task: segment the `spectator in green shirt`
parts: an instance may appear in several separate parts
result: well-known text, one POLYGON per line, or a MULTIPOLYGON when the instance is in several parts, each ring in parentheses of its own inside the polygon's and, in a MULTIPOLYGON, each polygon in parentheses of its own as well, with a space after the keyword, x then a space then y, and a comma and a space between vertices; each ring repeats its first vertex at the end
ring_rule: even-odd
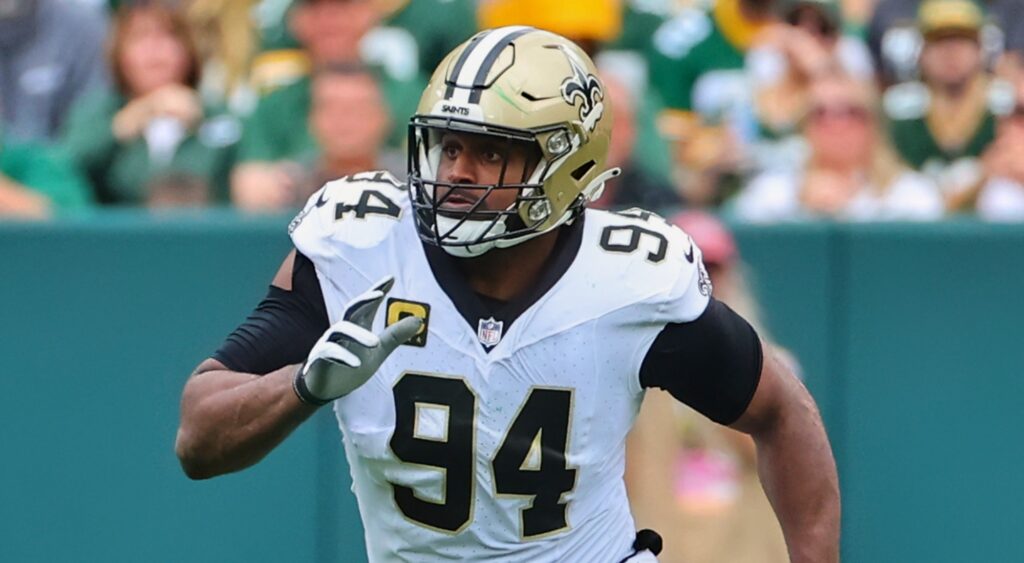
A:
MULTIPOLYGON (((279 88, 262 98, 246 122, 239 150, 239 164, 232 173, 232 200, 243 209, 268 210, 264 205, 249 208, 247 203, 277 199, 271 194, 261 195, 252 193, 264 189, 266 183, 261 177, 269 166, 282 162, 307 161, 318 152, 317 142, 307 124, 311 106, 311 78, 306 76, 291 84, 279 88)), ((290 28, 305 49, 312 69, 338 64, 365 64, 361 41, 378 23, 382 15, 377 5, 369 0, 299 0, 288 12, 290 28)), ((395 123, 405 123, 414 110, 422 89, 421 78, 417 72, 412 79, 396 76, 384 65, 381 86, 391 115, 395 116, 395 123)), ((391 130, 391 144, 398 144, 397 139, 404 137, 404 125, 391 130)))
POLYGON ((744 81, 743 75, 746 53, 760 33, 777 20, 774 0, 715 0, 709 11, 687 9, 658 28, 652 39, 656 53, 651 65, 651 78, 669 108, 682 112, 698 112, 706 119, 718 119, 723 116, 707 112, 724 112, 734 100, 714 98, 737 93, 727 89, 730 84, 744 81))
MULTIPOLYGON (((387 72, 401 79, 435 68, 447 53, 477 31, 476 0, 369 0, 378 10, 379 23, 359 40, 364 64, 386 67, 387 72)), ((255 4, 261 40, 259 52, 253 61, 253 83, 264 94, 309 73, 309 61, 289 26, 288 9, 304 0, 246 0, 255 4)), ((217 0, 228 3, 233 0, 217 0)))
POLYGON ((203 104, 196 89, 199 78, 200 62, 188 28, 181 13, 155 0, 129 3, 120 8, 114 19, 110 62, 117 87, 116 92, 105 92, 77 105, 65 131, 64 142, 79 168, 87 174, 100 201, 104 203, 136 205, 148 204, 153 184, 166 191, 171 180, 180 179, 183 191, 198 193, 194 186, 200 183, 204 186, 202 201, 226 198, 227 177, 241 128, 236 119, 203 104))
POLYGON ((351 174, 376 170, 389 170, 397 179, 405 176, 405 154, 387 147, 386 142, 391 122, 377 74, 367 67, 356 65, 333 65, 319 69, 311 80, 311 106, 308 126, 318 146, 315 151, 295 159, 251 165, 253 189, 235 192, 237 207, 254 211, 274 211, 302 206, 313 193, 327 182, 351 174))
POLYGON ((973 205, 974 210, 980 218, 992 221, 1003 221, 1024 222, 1024 140, 1024 73, 1020 71, 1013 78, 1015 94, 1013 110, 1000 118, 996 131, 996 137, 983 156, 985 180, 979 187, 976 201, 973 205))
POLYGON ((775 0, 716 0, 709 11, 687 9, 662 25, 652 37, 654 48, 650 64, 651 82, 661 95, 667 109, 659 119, 659 128, 664 135, 674 141, 676 161, 688 175, 681 182, 687 200, 695 205, 715 205, 723 199, 723 194, 744 166, 743 147, 756 133, 752 93, 745 69, 745 55, 757 38, 769 25, 777 21, 775 0))
POLYGON ((17 218, 34 219, 45 218, 57 213, 85 209, 92 203, 87 184, 63 153, 56 148, 35 143, 7 144, 0 134, 0 220, 7 218, 17 218))
POLYGON ((909 82, 891 87, 885 94, 884 106, 893 143, 903 159, 914 168, 932 177, 943 191, 948 209, 953 211, 968 207, 984 172, 980 157, 995 137, 996 116, 1012 107, 1012 89, 1000 81, 993 80, 985 65, 980 31, 986 21, 981 6, 970 0, 927 0, 920 5, 918 25, 925 42, 919 58, 920 82, 909 82))

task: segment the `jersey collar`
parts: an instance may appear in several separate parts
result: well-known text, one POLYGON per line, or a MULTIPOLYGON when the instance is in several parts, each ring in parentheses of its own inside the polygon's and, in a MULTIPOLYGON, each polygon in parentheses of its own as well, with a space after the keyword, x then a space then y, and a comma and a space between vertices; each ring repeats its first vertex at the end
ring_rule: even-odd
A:
MULTIPOLYGON (((457 258, 451 256, 438 247, 424 242, 422 246, 430 268, 438 284, 475 333, 481 320, 491 319, 502 324, 502 330, 506 336, 513 322, 542 297, 559 281, 572 264, 579 251, 583 237, 585 213, 581 213, 573 222, 562 227, 552 255, 545 265, 536 283, 521 295, 507 302, 501 302, 478 295, 469 285, 456 264, 457 258)), ((494 347, 481 345, 489 353, 494 347)))

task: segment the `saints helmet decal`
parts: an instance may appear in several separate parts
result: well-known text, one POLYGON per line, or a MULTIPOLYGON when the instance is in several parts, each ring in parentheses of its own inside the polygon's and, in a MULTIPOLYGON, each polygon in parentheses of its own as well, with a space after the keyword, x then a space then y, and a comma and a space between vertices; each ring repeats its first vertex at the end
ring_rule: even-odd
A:
POLYGON ((594 74, 588 73, 576 54, 562 45, 557 45, 558 49, 564 53, 569 62, 573 74, 562 81, 561 90, 562 97, 569 105, 574 106, 579 102, 579 116, 587 131, 593 131, 604 112, 604 92, 600 81, 594 74))

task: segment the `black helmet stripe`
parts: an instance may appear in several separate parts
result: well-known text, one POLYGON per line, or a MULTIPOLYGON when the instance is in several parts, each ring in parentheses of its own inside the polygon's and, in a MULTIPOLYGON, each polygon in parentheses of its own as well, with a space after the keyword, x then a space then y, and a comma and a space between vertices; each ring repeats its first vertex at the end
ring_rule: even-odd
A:
POLYGON ((513 40, 535 29, 527 26, 510 26, 492 30, 476 36, 458 58, 448 78, 445 96, 446 101, 458 97, 455 101, 479 103, 481 87, 485 85, 486 77, 500 54, 513 40))
POLYGON ((462 52, 456 61, 446 81, 446 90, 444 98, 447 100, 451 99, 455 91, 455 84, 470 53, 480 42, 482 38, 492 32, 486 31, 471 38, 470 43, 462 52))
POLYGON ((489 51, 483 62, 480 66, 473 83, 473 89, 469 98, 470 103, 478 104, 484 87, 486 86, 486 80, 495 62, 504 49, 511 44, 514 40, 523 35, 532 31, 532 28, 525 28, 517 31, 505 37, 489 51))

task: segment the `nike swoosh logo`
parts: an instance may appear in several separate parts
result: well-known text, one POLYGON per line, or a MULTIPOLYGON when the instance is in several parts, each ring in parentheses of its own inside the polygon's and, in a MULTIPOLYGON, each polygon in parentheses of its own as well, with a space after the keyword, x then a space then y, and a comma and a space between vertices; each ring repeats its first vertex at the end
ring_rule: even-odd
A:
POLYGON ((693 263, 694 261, 694 245, 692 241, 693 240, 691 240, 689 248, 685 254, 685 258, 689 263, 693 263))
POLYGON ((315 204, 315 208, 320 208, 327 204, 327 200, 325 196, 326 189, 321 189, 318 199, 315 204))

